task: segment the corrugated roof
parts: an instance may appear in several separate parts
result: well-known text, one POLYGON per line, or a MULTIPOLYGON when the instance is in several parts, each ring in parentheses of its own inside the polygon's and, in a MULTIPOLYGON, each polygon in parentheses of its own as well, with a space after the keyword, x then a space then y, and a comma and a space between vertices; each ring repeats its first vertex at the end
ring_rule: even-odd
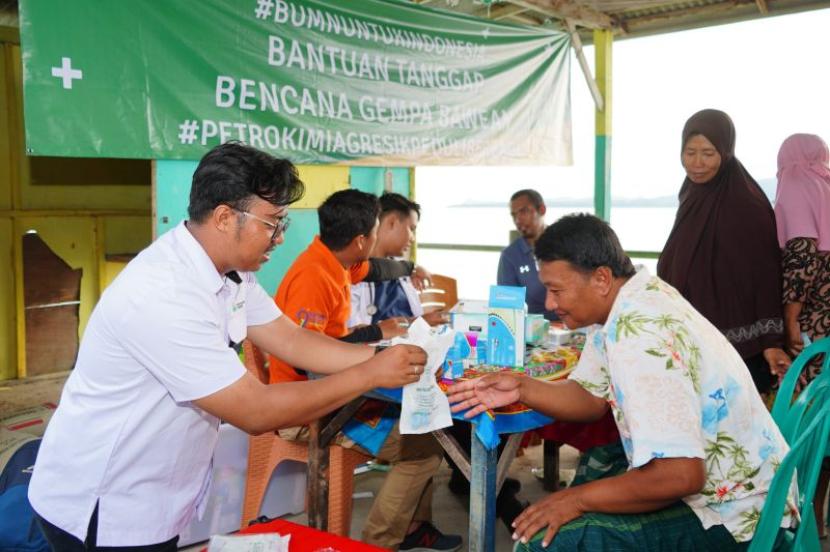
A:
POLYGON ((501 20, 533 25, 551 25, 565 29, 565 20, 569 19, 585 34, 585 38, 590 40, 589 29, 600 28, 612 29, 619 38, 633 37, 715 25, 804 11, 830 8, 830 0, 684 0, 678 1, 648 0, 412 0, 436 8, 447 9, 493 20, 501 20))

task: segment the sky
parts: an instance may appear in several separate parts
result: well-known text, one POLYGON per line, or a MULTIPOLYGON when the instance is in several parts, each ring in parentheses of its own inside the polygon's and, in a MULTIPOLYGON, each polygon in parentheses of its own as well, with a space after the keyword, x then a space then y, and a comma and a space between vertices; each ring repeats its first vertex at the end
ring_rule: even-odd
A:
MULTIPOLYGON (((815 133, 830 141, 830 9, 791 15, 771 16, 754 21, 617 41, 613 46, 612 135, 612 196, 630 198, 676 195, 684 175, 679 159, 681 130, 687 118, 702 108, 718 108, 731 115, 737 130, 736 155, 757 180, 775 178, 777 149, 786 137, 797 132, 815 133)), ((505 202, 517 187, 537 187, 547 198, 593 196, 594 105, 575 57, 571 64, 571 79, 574 149, 574 167, 420 167, 416 173, 417 199, 427 205, 435 201, 456 203, 470 199, 505 202)), ((586 47, 586 57, 593 66, 593 49, 586 47)))

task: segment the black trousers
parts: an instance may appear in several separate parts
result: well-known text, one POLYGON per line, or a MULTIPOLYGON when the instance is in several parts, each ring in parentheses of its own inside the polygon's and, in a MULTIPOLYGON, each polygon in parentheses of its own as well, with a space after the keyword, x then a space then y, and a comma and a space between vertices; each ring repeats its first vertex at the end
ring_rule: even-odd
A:
POLYGON ((96 506, 89 523, 86 541, 83 542, 69 533, 53 525, 38 514, 37 518, 45 537, 54 552, 94 552, 98 551, 105 552, 176 552, 177 548, 178 536, 163 543, 141 546, 115 547, 102 547, 97 545, 98 504, 96 506))

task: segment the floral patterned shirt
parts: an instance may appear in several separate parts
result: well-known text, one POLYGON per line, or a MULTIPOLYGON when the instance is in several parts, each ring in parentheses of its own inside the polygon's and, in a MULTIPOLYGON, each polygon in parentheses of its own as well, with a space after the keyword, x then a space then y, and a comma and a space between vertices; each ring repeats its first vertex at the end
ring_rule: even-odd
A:
MULTIPOLYGON (((604 326, 597 326, 589 333, 580 362, 570 377, 596 396, 604 398, 610 403, 630 465, 637 469, 655 458, 703 458, 707 472, 706 483, 701 493, 683 498, 707 528, 722 523, 739 543, 752 539, 773 474, 789 448, 754 387, 751 376, 741 358, 719 330, 705 319, 670 285, 641 269, 620 290, 604 326)), ((789 511, 781 526, 790 527, 789 511)))

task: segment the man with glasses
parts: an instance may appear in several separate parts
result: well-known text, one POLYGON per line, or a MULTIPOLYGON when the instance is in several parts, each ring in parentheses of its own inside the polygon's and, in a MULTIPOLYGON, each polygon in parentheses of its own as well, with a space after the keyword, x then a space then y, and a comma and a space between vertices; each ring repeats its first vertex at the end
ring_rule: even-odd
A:
POLYGON ((302 197, 304 187, 293 164, 240 144, 231 143, 216 147, 201 159, 193 177, 187 221, 166 233, 138 255, 110 285, 95 308, 83 336, 76 365, 65 385, 59 406, 46 430, 30 483, 29 498, 52 549, 62 552, 103 550, 140 552, 175 551, 179 533, 204 509, 210 485, 211 461, 222 419, 254 435, 309 422, 376 387, 395 387, 418 380, 427 356, 417 347, 397 346, 376 354, 370 347, 346 343, 303 329, 284 316, 257 282, 254 273, 284 239, 288 206, 302 197), (247 338, 262 349, 297 366, 336 373, 324 380, 272 386, 262 384, 242 366, 234 347, 247 338))
POLYGON ((290 225, 291 219, 287 216, 272 222, 259 217, 248 211, 239 210, 234 208, 234 210, 241 214, 249 216, 265 224, 269 228, 273 229, 270 240, 275 242, 279 236, 285 233, 290 225))

